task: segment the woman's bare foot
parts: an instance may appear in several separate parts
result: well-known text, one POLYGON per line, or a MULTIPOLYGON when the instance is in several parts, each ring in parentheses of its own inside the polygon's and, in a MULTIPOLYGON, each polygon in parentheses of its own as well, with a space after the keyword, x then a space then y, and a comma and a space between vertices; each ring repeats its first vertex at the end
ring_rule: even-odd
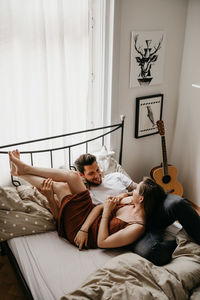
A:
MULTIPOLYGON (((17 168, 15 164, 10 160, 10 171, 11 175, 16 176, 18 176, 17 172, 17 168)), ((20 152, 18 150, 14 150, 13 153, 13 155, 19 159, 20 159, 20 152)))
POLYGON ((15 150, 11 152, 8 152, 10 161, 10 167, 11 167, 10 171, 11 175, 16 176, 24 175, 25 173, 25 165, 20 159, 20 152, 17 150, 15 150))

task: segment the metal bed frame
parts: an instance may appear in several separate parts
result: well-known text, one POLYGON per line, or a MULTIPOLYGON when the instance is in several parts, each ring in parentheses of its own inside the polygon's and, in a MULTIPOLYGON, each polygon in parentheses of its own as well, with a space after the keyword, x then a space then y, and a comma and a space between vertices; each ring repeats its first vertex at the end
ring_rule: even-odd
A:
MULTIPOLYGON (((52 140, 80 134, 84 134, 90 132, 102 130, 108 130, 108 131, 93 138, 88 139, 74 144, 66 145, 62 147, 38 150, 31 151, 21 151, 21 154, 29 154, 31 162, 32 166, 34 162, 33 158, 35 153, 40 153, 42 152, 49 153, 50 159, 51 168, 53 168, 53 153, 59 150, 68 149, 68 168, 73 169, 74 167, 71 161, 71 154, 72 148, 81 145, 85 145, 85 153, 88 153, 88 147, 89 143, 100 138, 102 142, 102 146, 104 146, 104 137, 118 130, 121 130, 119 157, 118 162, 122 164, 123 140, 124 128, 124 124, 125 116, 121 115, 121 123, 116 124, 107 126, 101 127, 80 131, 50 137, 33 140, 1 146, 0 145, 0 149, 5 149, 0 151, 0 155, 8 155, 8 150, 4 150, 8 148, 13 148, 21 145, 30 144, 34 143, 48 140, 52 140)), ((34 300, 30 290, 25 280, 17 262, 16 259, 8 245, 7 241, 5 241, 0 243, 0 255, 7 255, 12 266, 15 272, 20 284, 22 287, 28 300, 34 300)), ((15 179, 11 175, 12 184, 16 187, 22 184, 19 181, 15 179)))
MULTIPOLYGON (((74 167, 71 162, 71 154, 72 148, 73 148, 80 145, 85 145, 85 153, 88 153, 88 144, 93 141, 99 139, 103 140, 102 141, 102 146, 104 146, 104 140, 105 136, 106 136, 120 129, 121 129, 121 139, 120 143, 119 160, 118 160, 120 165, 122 162, 123 140, 124 124, 124 123, 125 117, 126 116, 122 115, 120 117, 122 122, 117 124, 101 127, 70 133, 54 136, 43 138, 16 143, 0 146, 0 149, 11 148, 27 144, 31 144, 44 141, 57 139, 80 134, 84 134, 89 132, 93 132, 101 130, 110 129, 110 130, 93 138, 88 139, 77 143, 59 147, 47 149, 28 151, 21 151, 21 154, 29 154, 30 156, 31 161, 31 165, 33 165, 33 155, 37 153, 49 153, 50 157, 50 160, 51 168, 53 168, 53 152, 55 152, 61 150, 68 149, 68 168, 70 169, 74 168, 74 167)), ((20 185, 19 181, 13 179, 13 176, 11 176, 12 183, 16 187, 20 185)), ((8 154, 8 151, 0 151, 0 155, 3 154, 8 154)))

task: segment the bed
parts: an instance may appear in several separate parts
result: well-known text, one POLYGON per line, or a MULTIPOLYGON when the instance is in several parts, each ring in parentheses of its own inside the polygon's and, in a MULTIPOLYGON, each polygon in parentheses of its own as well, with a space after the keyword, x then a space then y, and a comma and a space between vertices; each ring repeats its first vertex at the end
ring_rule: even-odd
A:
MULTIPOLYGON (((80 251, 68 242, 57 235, 55 223, 49 209, 47 200, 35 189, 29 185, 25 185, 17 179, 12 177, 13 187, 8 186, 0 187, 0 236, 2 253, 7 254, 26 293, 28 299, 42 300, 67 299, 134 299, 189 299, 198 300, 200 293, 200 247, 191 241, 178 223, 171 225, 166 232, 166 238, 176 238, 178 245, 173 254, 172 260, 168 265, 161 267, 156 266, 147 260, 127 250, 117 249, 95 249, 80 251)), ((61 144, 47 149, 39 149, 23 150, 21 155, 27 156, 32 165, 38 162, 37 154, 48 154, 50 166, 54 168, 56 159, 60 162, 60 151, 65 151, 62 157, 66 157, 66 150, 68 156, 62 167, 74 168, 73 163, 73 148, 78 156, 77 148, 80 147, 80 152, 95 152, 101 167, 105 173, 116 171, 126 173, 121 166, 122 161, 124 118, 122 116, 121 123, 109 126, 42 139, 4 146, 1 147, 0 155, 4 157, 9 149, 25 147, 47 141, 48 143, 62 138, 61 144), (78 136, 79 141, 75 143, 69 143, 62 145, 64 137, 78 136), (110 144, 121 146, 109 147, 113 151, 106 152, 106 146, 110 144), (100 141, 100 153, 96 147, 96 141, 100 141), (90 143, 95 143, 94 151, 91 151, 90 143), (59 152, 59 159, 56 158, 55 152, 59 152), (115 152, 115 158, 109 156, 115 152)))

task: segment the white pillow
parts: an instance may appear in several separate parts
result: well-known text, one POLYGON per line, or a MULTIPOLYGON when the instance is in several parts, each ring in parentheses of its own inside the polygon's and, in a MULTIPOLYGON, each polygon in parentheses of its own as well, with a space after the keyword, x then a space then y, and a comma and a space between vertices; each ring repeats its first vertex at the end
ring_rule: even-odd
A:
POLYGON ((97 159, 98 164, 101 170, 105 175, 110 173, 117 172, 121 173, 130 178, 130 177, 120 164, 112 157, 108 156, 104 156, 106 157, 102 157, 99 159, 97 159))
POLYGON ((107 147, 104 145, 100 151, 101 152, 94 153, 95 157, 96 156, 98 164, 101 170, 105 175, 110 173, 117 172, 122 173, 128 177, 130 178, 130 177, 118 162, 112 157, 115 153, 114 151, 108 150, 107 151, 107 147))
MULTIPOLYGON (((108 151, 106 146, 104 145, 99 152, 91 153, 92 154, 96 156, 97 162, 99 166, 101 171, 106 175, 110 173, 117 172, 121 173, 130 178, 130 177, 120 164, 111 156, 115 154, 115 152, 113 151, 108 151)), ((68 167, 64 165, 59 167, 61 168, 59 169, 68 169, 68 167)), ((75 164, 74 167, 75 169, 75 164)))

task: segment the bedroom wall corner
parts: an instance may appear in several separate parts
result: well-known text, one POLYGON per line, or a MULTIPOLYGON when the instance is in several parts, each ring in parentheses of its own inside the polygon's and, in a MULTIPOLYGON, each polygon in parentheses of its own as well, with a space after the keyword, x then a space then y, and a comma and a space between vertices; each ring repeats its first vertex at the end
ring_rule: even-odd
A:
POLYGON ((172 163, 178 168, 180 180, 184 188, 184 196, 200 207, 200 192, 199 188, 200 176, 200 141, 199 137, 200 119, 199 115, 200 111, 200 89, 198 88, 192 87, 192 84, 196 84, 200 85, 200 61, 199 57, 200 49, 200 39, 199 35, 200 21, 200 0, 189 0, 187 21, 185 38, 183 60, 180 80, 179 97, 179 101, 176 126, 172 149, 172 163))
POLYGON ((115 29, 118 34, 115 43, 113 58, 116 62, 113 66, 113 78, 112 103, 112 123, 119 121, 119 115, 122 114, 126 115, 125 124, 124 141, 123 166, 134 180, 140 181, 144 175, 149 175, 151 168, 160 164, 162 160, 160 137, 158 134, 138 139, 134 139, 135 117, 135 101, 136 97, 145 96, 160 93, 164 94, 163 118, 167 129, 166 134, 167 144, 167 148, 170 149, 172 140, 177 108, 179 79, 180 73, 184 40, 186 18, 187 12, 188 0, 165 1, 155 0, 150 1, 140 0, 117 0, 116 3, 115 17, 119 19, 115 22, 115 29), (130 35, 133 30, 149 31, 154 30, 161 30, 166 32, 166 39, 164 69, 163 84, 145 87, 129 88, 130 64, 130 35))

